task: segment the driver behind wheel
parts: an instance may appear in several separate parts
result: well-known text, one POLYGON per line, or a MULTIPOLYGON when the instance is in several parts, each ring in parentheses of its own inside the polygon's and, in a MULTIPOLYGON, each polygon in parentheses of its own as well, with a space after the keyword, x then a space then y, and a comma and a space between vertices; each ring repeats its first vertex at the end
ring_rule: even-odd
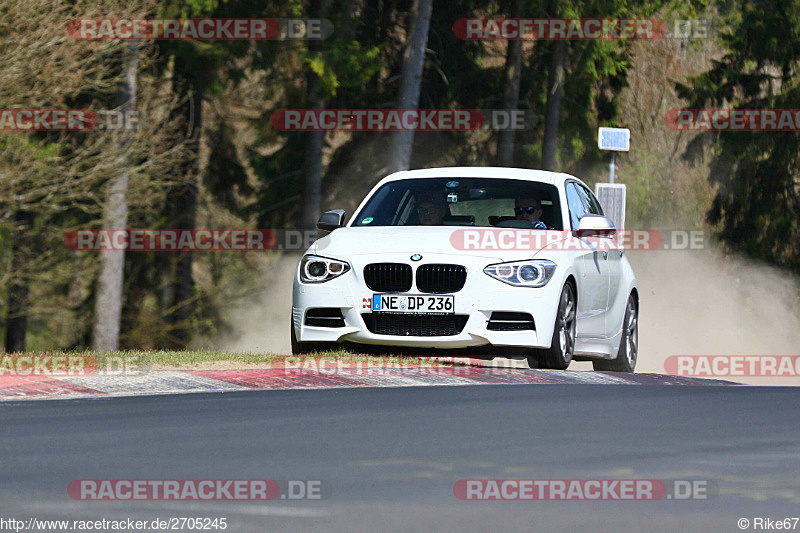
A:
POLYGON ((426 225, 437 226, 442 224, 443 219, 446 214, 447 210, 446 204, 443 196, 432 192, 421 192, 416 196, 417 204, 417 214, 421 225, 426 225))

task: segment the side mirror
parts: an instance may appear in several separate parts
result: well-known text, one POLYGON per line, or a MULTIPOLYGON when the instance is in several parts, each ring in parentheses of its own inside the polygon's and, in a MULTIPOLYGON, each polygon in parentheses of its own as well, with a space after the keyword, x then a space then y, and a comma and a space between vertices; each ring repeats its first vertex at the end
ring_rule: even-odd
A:
POLYGON ((345 211, 341 209, 337 209, 335 210, 327 211, 321 215, 316 225, 318 229, 325 231, 332 231, 343 226, 345 217, 345 211))
POLYGON ((579 227, 576 233, 578 237, 611 237, 616 234, 616 229, 613 221, 609 218, 601 215, 587 214, 580 218, 579 227))

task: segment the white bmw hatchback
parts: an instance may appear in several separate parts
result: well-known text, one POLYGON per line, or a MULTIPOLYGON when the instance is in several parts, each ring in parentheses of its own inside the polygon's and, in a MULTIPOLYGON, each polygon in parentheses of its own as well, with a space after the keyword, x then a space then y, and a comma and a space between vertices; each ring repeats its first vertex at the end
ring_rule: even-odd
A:
POLYGON ((633 371, 637 361, 639 301, 637 282, 623 249, 616 245, 615 229, 592 192, 581 180, 567 174, 525 169, 478 167, 455 167, 398 172, 381 180, 364 199, 346 226, 344 210, 323 213, 317 228, 331 232, 311 245, 299 263, 294 281, 291 336, 293 353, 300 354, 351 343, 409 350, 431 348, 488 353, 517 349, 526 355, 532 367, 566 369, 572 360, 592 360, 595 370, 633 371))

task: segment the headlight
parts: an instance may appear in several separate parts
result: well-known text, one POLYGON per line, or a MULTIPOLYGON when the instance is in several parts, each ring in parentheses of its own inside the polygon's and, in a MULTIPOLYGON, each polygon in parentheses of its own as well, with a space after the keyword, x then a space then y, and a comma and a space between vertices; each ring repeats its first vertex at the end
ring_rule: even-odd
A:
POLYGON ((524 261, 509 262, 491 265, 484 268, 484 272, 488 275, 505 283, 516 286, 533 287, 542 287, 548 283, 556 269, 556 264, 548 260, 528 260, 524 261))
POLYGON ((350 266, 347 262, 328 258, 311 255, 307 255, 301 260, 300 269, 300 278, 302 282, 309 283, 322 283, 339 276, 350 270, 350 266))

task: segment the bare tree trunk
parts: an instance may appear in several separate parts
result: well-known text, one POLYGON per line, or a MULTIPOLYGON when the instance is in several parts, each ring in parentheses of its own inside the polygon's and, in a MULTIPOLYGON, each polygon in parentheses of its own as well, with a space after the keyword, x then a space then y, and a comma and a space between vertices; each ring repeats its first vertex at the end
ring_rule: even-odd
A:
MULTIPOLYGON (((401 85, 397 105, 397 109, 416 109, 418 105, 429 29, 432 11, 432 0, 415 0, 411 12, 412 23, 407 46, 404 52, 401 85)), ((399 131, 393 133, 389 164, 391 172, 406 170, 410 167, 414 135, 414 131, 399 131)))
POLYGON ((13 275, 8 288, 8 314, 6 324, 5 351, 11 353, 25 351, 27 327, 27 320, 29 292, 29 283, 27 267, 32 257, 32 229, 35 216, 29 212, 18 210, 15 214, 15 223, 14 240, 12 248, 12 262, 11 267, 13 275))
MULTIPOLYGON (((505 89, 503 109, 509 111, 518 109, 522 62, 522 40, 510 40, 508 44, 505 73, 505 89)), ((515 131, 511 128, 499 131, 497 150, 497 166, 513 167, 513 159, 515 131)), ((522 0, 513 0, 511 18, 520 18, 522 10, 522 0)))
MULTIPOLYGON (((105 250, 101 252, 101 268, 96 299, 93 334, 93 349, 101 351, 114 351, 118 349, 123 296, 124 266, 125 251, 105 250)), ((127 226, 128 208, 129 162, 129 151, 132 140, 132 133, 123 130, 119 135, 119 145, 121 164, 120 175, 111 183, 105 203, 104 218, 106 228, 115 229, 123 229, 127 226)), ((135 110, 139 45, 135 41, 125 48, 123 60, 124 81, 118 93, 115 105, 120 111, 135 110)))
POLYGON ((566 40, 557 40, 551 46, 552 54, 550 67, 546 108, 545 128, 542 158, 542 167, 546 170, 556 170, 556 156, 559 122, 560 106, 564 76, 564 66, 566 54, 566 40))
MULTIPOLYGON (((314 131, 308 133, 304 156, 304 204, 302 220, 304 230, 314 230, 321 211, 322 160, 325 135, 325 131, 314 131)), ((322 95, 322 88, 318 76, 310 70, 307 76, 307 96, 310 109, 325 109, 326 102, 322 95)), ((311 8, 312 17, 323 18, 327 15, 329 0, 317 0, 311 8)), ((309 52, 325 54, 324 41, 311 40, 309 44, 309 52)))

